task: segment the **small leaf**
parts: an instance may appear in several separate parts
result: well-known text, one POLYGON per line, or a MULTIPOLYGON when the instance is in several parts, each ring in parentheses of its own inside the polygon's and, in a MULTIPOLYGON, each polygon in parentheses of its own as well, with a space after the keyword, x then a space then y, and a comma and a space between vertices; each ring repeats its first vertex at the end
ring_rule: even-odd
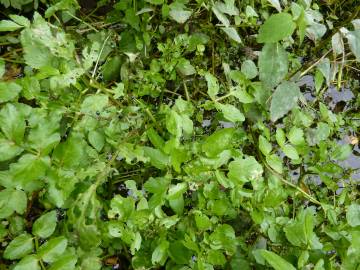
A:
POLYGON ((18 236, 9 243, 4 252, 3 257, 6 259, 12 260, 19 259, 25 256, 31 252, 33 251, 33 240, 32 236, 26 233, 18 236))
POLYGON ((209 95, 212 99, 216 99, 215 98, 219 91, 219 87, 218 80, 217 81, 216 77, 209 73, 206 73, 205 75, 205 79, 207 82, 208 91, 207 91, 209 95))
POLYGON ((62 256, 55 262, 54 262, 48 270, 71 270, 75 269, 75 265, 77 261, 77 257, 73 255, 65 255, 67 256, 62 256))
POLYGON ((178 63, 176 67, 178 71, 178 72, 185 76, 187 76, 195 74, 196 72, 195 68, 191 65, 190 61, 184 58, 181 58, 178 63))
POLYGON ((259 148, 262 153, 266 156, 270 153, 272 149, 272 145, 271 144, 266 138, 261 135, 259 137, 259 148))
POLYGON ((246 60, 242 63, 241 67, 241 71, 249 80, 254 79, 258 74, 258 72, 257 68, 255 64, 252 60, 246 60))
POLYGON ((192 14, 192 12, 181 8, 176 5, 176 6, 171 8, 169 14, 172 19, 181 24, 185 23, 190 17, 192 14))
POLYGON ((155 249, 152 254, 151 261, 154 264, 158 264, 163 265, 168 255, 167 256, 167 251, 169 247, 169 242, 167 241, 161 241, 161 242, 155 249))
POLYGON ((11 101, 17 98, 18 94, 21 92, 22 88, 22 87, 17 84, 13 82, 8 83, 2 82, 0 82, 0 103, 11 101))
POLYGON ((221 29, 227 34, 229 38, 230 38, 238 43, 241 43, 242 42, 240 37, 237 31, 234 27, 222 27, 221 29))
POLYGON ((297 151, 292 145, 286 144, 281 147, 282 150, 286 156, 293 160, 298 160, 300 158, 297 152, 297 151))
POLYGON ((276 43, 268 43, 270 44, 265 44, 260 54, 258 63, 259 69, 260 79, 266 86, 270 87, 274 87, 284 79, 288 72, 288 54, 280 44, 276 43))
POLYGON ((279 0, 267 0, 273 7, 277 9, 278 12, 281 12, 282 10, 279 0))
POLYGON ((217 109, 221 110, 225 118, 231 122, 235 123, 238 122, 243 122, 245 119, 244 115, 234 106, 230 104, 225 104, 217 103, 216 106, 217 109))
POLYGON ((80 109, 82 113, 85 113, 94 114, 98 112, 100 112, 107 106, 108 102, 108 96, 103 94, 95 94, 97 95, 92 95, 85 98, 82 104, 80 109))
POLYGON ((3 20, 1 21, 0 22, 0 32, 5 32, 9 31, 9 32, 18 30, 19 29, 23 28, 24 27, 10 20, 3 20))
POLYGON ((277 120, 285 115, 292 109, 297 105, 298 100, 301 95, 300 89, 299 88, 295 83, 291 82, 284 82, 278 86, 275 91, 272 98, 271 102, 270 111, 271 121, 275 122, 277 120))
POLYGON ((104 146, 105 142, 105 138, 103 134, 100 132, 96 130, 91 130, 88 135, 88 139, 91 145, 99 152, 101 151, 104 146))
POLYGON ((292 35, 297 25, 293 22, 291 14, 286 13, 275 14, 271 15, 259 29, 259 33, 257 39, 259 43, 274 43, 292 35))
POLYGON ((296 268, 291 264, 285 260, 281 257, 274 253, 270 251, 265 250, 261 250, 260 253, 263 258, 276 270, 296 270, 296 268))
POLYGON ((41 238, 46 238, 52 235, 55 230, 57 221, 57 215, 55 210, 53 210, 43 215, 34 222, 32 229, 32 233, 37 236, 41 238))
POLYGON ((304 143, 305 142, 304 137, 304 133, 302 129, 294 126, 294 127, 291 128, 288 135, 287 136, 291 144, 296 145, 300 145, 304 143))

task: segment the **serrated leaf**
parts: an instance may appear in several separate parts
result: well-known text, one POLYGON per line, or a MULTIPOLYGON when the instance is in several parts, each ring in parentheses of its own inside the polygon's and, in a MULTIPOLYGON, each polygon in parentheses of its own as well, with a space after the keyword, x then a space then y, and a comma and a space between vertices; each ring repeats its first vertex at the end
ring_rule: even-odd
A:
POLYGON ((3 258, 11 260, 20 259, 25 256, 32 252, 33 250, 34 245, 33 244, 33 240, 32 236, 26 233, 25 233, 18 236, 12 240, 6 248, 3 254, 3 258))
POLYGON ((275 121, 279 119, 288 113, 292 109, 296 106, 299 98, 300 98, 301 94, 299 87, 295 83, 291 82, 284 82, 278 86, 275 91, 272 97, 270 108, 270 113, 271 121, 275 122, 275 121))
POLYGON ((281 147, 282 150, 286 156, 293 160, 298 160, 300 158, 297 152, 297 151, 292 145, 286 144, 281 147))
POLYGON ((25 131, 25 119, 23 115, 13 104, 8 103, 1 109, 0 114, 0 127, 4 134, 8 139, 13 141, 17 143, 21 143, 23 139, 25 131))
POLYGON ((292 35, 297 25, 293 22, 291 14, 286 13, 275 14, 270 16, 260 28, 259 33, 257 39, 259 43, 274 43, 282 40, 283 39, 292 35))
POLYGON ((55 230, 57 222, 57 215, 55 210, 42 215, 42 216, 35 221, 32 228, 32 233, 37 236, 41 238, 46 238, 52 235, 55 230))
POLYGON ((25 192, 21 190, 7 189, 3 189, 5 190, 0 191, 0 219, 6 218, 10 216, 15 212, 19 214, 23 214, 26 210, 27 204, 27 197, 25 192))
POLYGON ((0 162, 8 160, 13 158, 20 154, 23 150, 24 149, 16 145, 13 141, 5 139, 0 137, 0 154, 1 152, 0 158, 0 162))
POLYGON ((21 92, 22 88, 21 86, 13 82, 8 83, 2 82, 0 82, 0 103, 11 101, 17 98, 18 94, 21 92))
POLYGON ((260 54, 259 59, 259 69, 260 79, 265 85, 270 87, 274 87, 280 83, 284 79, 288 72, 288 54, 280 44, 276 43, 268 43, 270 44, 265 44, 260 54))

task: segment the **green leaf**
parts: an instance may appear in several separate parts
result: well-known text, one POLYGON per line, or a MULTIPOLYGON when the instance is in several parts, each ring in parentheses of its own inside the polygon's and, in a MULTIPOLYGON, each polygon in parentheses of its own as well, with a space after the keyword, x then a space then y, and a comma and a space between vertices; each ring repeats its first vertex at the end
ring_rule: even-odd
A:
POLYGON ((8 139, 13 141, 17 143, 21 143, 23 139, 25 131, 25 119, 23 115, 13 104, 8 103, 1 109, 0 114, 0 127, 4 134, 8 139))
POLYGON ((150 158, 150 161, 153 166, 159 169, 164 169, 168 166, 170 161, 168 156, 161 151, 157 149, 149 147, 144 147, 143 149, 146 157, 150 158))
POLYGON ((27 197, 24 191, 21 190, 5 189, 1 191, 0 192, 0 219, 9 217, 10 216, 15 212, 19 214, 24 214, 26 210, 27 204, 27 197))
POLYGON ((169 257, 176 263, 180 265, 186 265, 189 261, 191 257, 191 251, 184 246, 181 241, 176 241, 171 243, 170 242, 169 250, 168 248, 169 257))
POLYGON ((61 254, 63 254, 67 246, 68 241, 67 240, 64 236, 60 236, 60 237, 53 238, 41 246, 40 247, 38 251, 38 256, 44 261, 48 263, 53 262, 54 262, 58 259, 61 254))
POLYGON ((0 158, 0 162, 8 160, 13 158, 20 154, 23 150, 22 148, 16 145, 13 141, 5 139, 0 137, 0 151, 1 155, 0 158))
POLYGON ((15 267, 12 269, 17 270, 41 270, 38 260, 37 256, 35 255, 29 255, 25 257, 21 260, 21 261, 17 263, 15 267))
POLYGON ((285 155, 291 159, 294 160, 298 160, 300 158, 297 152, 297 151, 293 146, 289 144, 286 144, 281 147, 281 148, 285 155))
POLYGON ((54 210, 44 214, 34 222, 32 229, 32 233, 37 236, 41 238, 47 238, 53 234, 55 230, 57 222, 57 215, 55 210, 54 210))
POLYGON ((88 135, 88 139, 91 145, 99 152, 101 151, 104 146, 105 142, 105 138, 103 134, 100 132, 96 130, 91 130, 88 135))
POLYGON ((29 18, 28 20, 26 17, 13 14, 9 15, 9 16, 11 19, 12 20, 16 23, 22 26, 26 27, 30 27, 31 22, 30 24, 29 18))
POLYGON ((48 270, 71 270, 75 269, 75 266, 77 261, 77 257, 73 255, 64 255, 66 256, 62 256, 55 262, 54 262, 48 270))
POLYGON ((257 68, 255 64, 252 60, 246 60, 242 63, 241 67, 241 71, 249 80, 254 79, 258 74, 258 72, 257 68))
POLYGON ((207 261, 213 265, 224 265, 226 262, 227 261, 222 251, 210 249, 207 255, 207 261))
POLYGON ((235 130, 232 128, 225 128, 227 129, 222 129, 215 132, 211 135, 207 137, 202 146, 202 149, 208 157, 214 157, 221 153, 223 151, 229 148, 231 145, 235 130))
POLYGON ((278 43, 268 43, 270 44, 265 44, 260 54, 258 63, 260 80, 267 86, 272 88, 279 84, 285 77, 288 72, 288 55, 282 46, 278 43))
POLYGON ((190 17, 192 14, 192 12, 184 9, 183 5, 178 5, 178 3, 176 2, 172 5, 170 5, 170 10, 169 14, 172 19, 181 24, 185 23, 190 17), (174 5, 175 4, 177 5, 174 5))
POLYGON ((229 38, 237 42, 237 43, 241 43, 242 42, 240 37, 237 31, 234 27, 222 27, 221 29, 226 33, 229 38))
POLYGON ((3 20, 1 21, 0 22, 0 32, 15 31, 22 28, 24 27, 12 21, 8 20, 3 20))
POLYGON ((225 118, 231 122, 235 123, 238 122, 242 122, 245 120, 245 116, 234 106, 230 104, 226 104, 216 103, 216 105, 215 105, 217 109, 221 110, 225 118))
POLYGON ((86 113, 94 115, 96 112, 100 112, 101 113, 104 108, 108 105, 108 96, 103 94, 95 94, 97 95, 92 95, 85 98, 81 106, 80 110, 82 113, 86 113))
POLYGON ((218 94, 219 90, 219 86, 218 81, 212 74, 208 73, 205 74, 205 79, 207 82, 208 91, 207 91, 209 95, 212 99, 215 99, 217 94, 218 94))
POLYGON ((164 240, 160 242, 160 243, 155 249, 152 254, 151 260, 153 264, 158 264, 163 265, 168 255, 167 253, 169 246, 169 242, 164 240))
POLYGON ((0 82, 0 103, 11 101, 17 98, 18 95, 21 91, 22 87, 17 84, 13 82, 8 83, 2 82, 0 82))
POLYGON ((285 13, 277 13, 279 14, 274 14, 270 16, 260 28, 259 33, 257 39, 259 43, 274 43, 292 35, 297 25, 293 22, 291 14, 285 13))
POLYGON ((301 94, 299 87, 295 83, 291 82, 282 82, 276 89, 271 100, 270 113, 271 120, 274 122, 282 117, 288 113, 292 109, 296 106, 299 98, 300 98, 301 94))
POLYGON ((10 260, 20 259, 22 258, 33 251, 33 240, 32 236, 26 233, 25 233, 18 236, 9 243, 4 252, 3 257, 10 260))
POLYGON ((259 148, 262 153, 266 156, 270 153, 272 149, 272 145, 271 144, 266 138, 261 135, 259 137, 259 148))
POLYGON ((300 145, 304 143, 305 142, 304 137, 304 133, 302 129, 297 127, 293 126, 290 130, 287 136, 291 144, 296 145, 300 145))
POLYGON ((250 157, 236 159, 229 164, 229 170, 228 177, 234 181, 236 183, 240 184, 258 179, 262 176, 263 172, 263 170, 262 166, 258 163, 254 157, 250 156, 250 157))
POLYGON ((123 63, 125 62, 123 58, 117 55, 118 56, 112 57, 114 58, 109 58, 106 62, 102 67, 102 71, 103 77, 105 81, 110 81, 117 80, 120 76, 120 70, 123 63))
POLYGON ((276 270, 296 270, 296 268, 291 264, 278 255, 270 251, 266 250, 260 250, 260 253, 263 258, 276 270))
POLYGON ((348 41, 350 48, 352 52, 355 56, 358 62, 360 62, 360 30, 356 30, 354 31, 350 31, 346 33, 346 37, 348 41))
POLYGON ((356 203, 352 203, 348 208, 346 214, 347 223, 352 227, 356 227, 360 225, 360 205, 356 203))
POLYGON ((184 58, 181 58, 178 63, 176 67, 178 71, 178 72, 185 76, 187 76, 195 74, 196 72, 195 68, 191 65, 190 61, 184 58))
POLYGON ((31 191, 38 188, 43 184, 39 180, 44 176, 49 164, 48 158, 43 158, 30 154, 25 154, 19 159, 17 163, 12 163, 10 166, 10 172, 13 178, 16 182, 20 184, 23 189, 31 191))

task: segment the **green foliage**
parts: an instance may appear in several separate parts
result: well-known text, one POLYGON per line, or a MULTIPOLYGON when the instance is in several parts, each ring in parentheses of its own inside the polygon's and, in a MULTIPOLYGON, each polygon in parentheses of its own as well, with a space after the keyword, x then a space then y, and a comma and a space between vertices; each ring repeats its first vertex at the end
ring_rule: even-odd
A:
POLYGON ((358 269, 360 265, 360 213, 358 183, 359 93, 358 81, 360 37, 359 9, 346 1, 240 1, 164 0, 84 1, 66 0, 56 1, 0 0, 5 9, 0 20, 0 209, 1 269, 28 270, 190 269, 201 270, 224 269, 358 269))

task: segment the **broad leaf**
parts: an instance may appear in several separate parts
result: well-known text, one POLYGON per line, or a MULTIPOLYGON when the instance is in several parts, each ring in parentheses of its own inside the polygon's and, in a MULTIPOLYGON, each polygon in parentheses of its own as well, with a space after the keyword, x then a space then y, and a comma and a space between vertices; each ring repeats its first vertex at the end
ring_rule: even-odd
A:
POLYGON ((47 213, 43 215, 34 222, 32 229, 33 234, 41 238, 46 238, 52 235, 55 230, 57 221, 57 215, 55 210, 47 213))
POLYGON ((260 28, 259 33, 257 39, 259 43, 274 43, 292 35, 297 25, 293 22, 291 14, 286 13, 275 14, 270 16, 260 28))
POLYGON ((265 44, 260 54, 259 59, 259 64, 258 62, 259 69, 260 79, 265 85, 270 87, 274 87, 284 79, 288 72, 288 55, 282 46, 278 43, 272 43, 268 44, 265 44))
POLYGON ((12 260, 19 259, 25 256, 33 251, 33 240, 32 236, 26 233, 18 236, 9 243, 4 252, 3 257, 6 259, 12 260))
POLYGON ((292 82, 284 82, 278 86, 275 91, 271 100, 270 113, 271 120, 274 122, 282 117, 287 114, 290 110, 296 106, 299 98, 300 98, 301 94, 299 87, 294 83, 292 82))

